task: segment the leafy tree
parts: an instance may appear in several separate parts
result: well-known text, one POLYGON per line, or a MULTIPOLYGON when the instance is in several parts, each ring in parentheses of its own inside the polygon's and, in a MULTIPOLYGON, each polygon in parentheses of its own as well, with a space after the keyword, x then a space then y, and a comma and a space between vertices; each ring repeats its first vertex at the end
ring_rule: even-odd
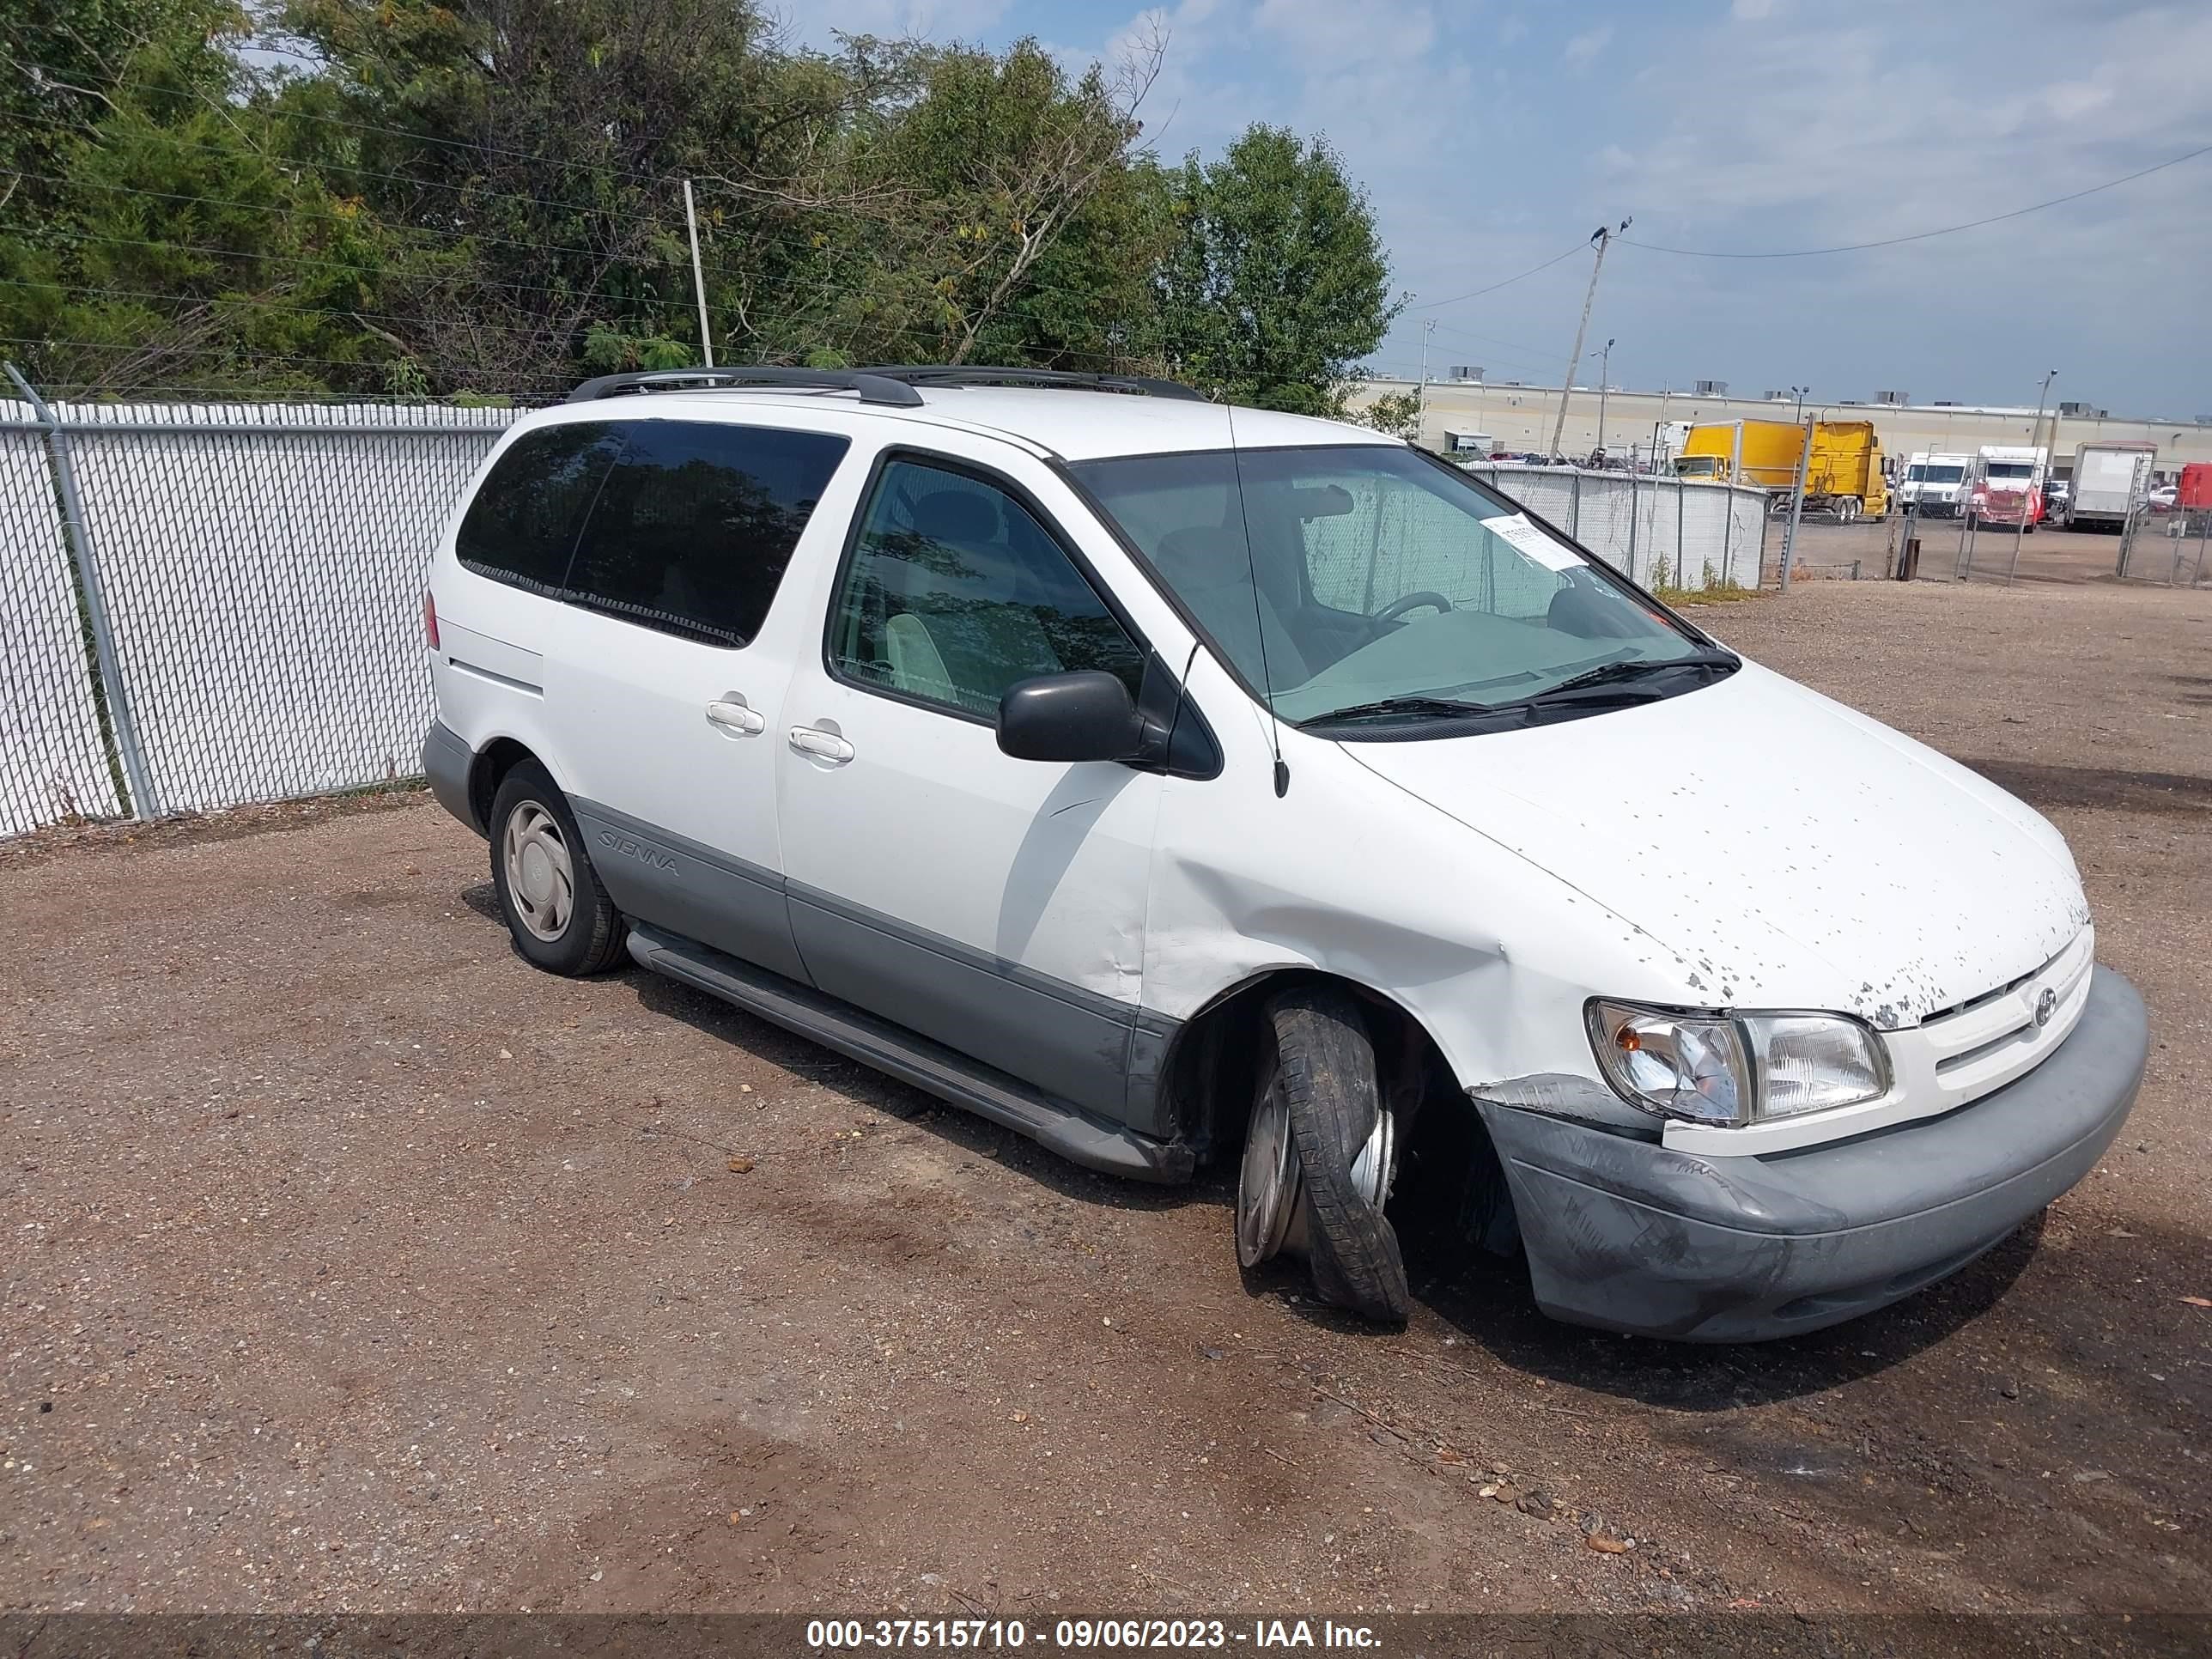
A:
POLYGON ((790 48, 758 0, 13 0, 23 15, 0 44, 0 335, 40 380, 75 391, 338 392, 489 398, 557 395, 584 374, 695 363, 701 350, 681 181, 696 181, 708 313, 721 361, 833 364, 923 360, 1179 372, 1218 391, 1287 408, 1333 409, 1343 371, 1376 344, 1393 311, 1367 206, 1325 145, 1255 127, 1218 163, 1164 170, 1140 152, 1139 107, 1165 48, 1156 36, 1115 64, 1073 74, 1032 40, 1000 52, 850 37, 826 53, 790 48), (293 52, 277 69, 247 42, 293 52))
MULTIPOLYGON (((679 180, 715 173, 780 180, 806 147, 811 129, 839 117, 870 82, 781 50, 767 16, 748 0, 290 0, 284 21, 325 62, 320 70, 294 77, 282 100, 321 168, 348 179, 410 253, 390 300, 407 320, 389 331, 447 385, 545 394, 567 386, 580 363, 599 369, 697 361, 697 338, 679 180)), ((740 197, 732 207, 708 204, 708 234, 744 260, 750 296, 784 292, 792 260, 773 235, 749 234, 746 221, 775 216, 740 197)))
POLYGON ((1336 414, 1356 362, 1374 351, 1405 301, 1390 297, 1389 265, 1364 193, 1346 178, 1340 160, 1322 138, 1303 143, 1290 130, 1255 125, 1216 162, 1202 163, 1194 153, 1178 168, 1158 173, 1156 182, 1176 239, 1155 277, 1157 314, 1152 324, 1160 355, 1177 374, 1234 399, 1295 412, 1336 414))
POLYGON ((1413 388, 1404 392, 1380 394, 1354 416, 1362 423, 1409 441, 1419 440, 1425 403, 1420 388, 1413 388))
POLYGON ((254 101, 255 80, 231 51, 248 28, 244 13, 228 3, 95 9, 105 30, 97 40, 64 28, 79 60, 64 80, 42 68, 30 83, 55 138, 40 161, 46 210, 35 216, 10 215, 0 240, 0 326, 33 374, 52 385, 80 392, 167 386, 313 391, 347 381, 387 386, 378 360, 389 354, 350 317, 363 302, 363 270, 378 263, 374 234, 353 204, 331 198, 317 177, 294 166, 265 109, 254 101))
POLYGON ((1140 130, 1134 112, 1158 66, 1158 45, 1140 48, 1111 73, 1097 65, 1073 78, 1033 40, 1022 40, 1000 56, 970 47, 899 48, 856 42, 856 56, 884 67, 887 84, 912 88, 910 98, 876 100, 845 125, 837 143, 810 178, 812 306, 762 320, 769 348, 847 362, 875 360, 1006 362, 1092 368, 1121 366, 1128 356, 1125 320, 1148 303, 1142 273, 1158 239, 1145 235, 1146 203, 1133 186, 1127 152, 1140 130))

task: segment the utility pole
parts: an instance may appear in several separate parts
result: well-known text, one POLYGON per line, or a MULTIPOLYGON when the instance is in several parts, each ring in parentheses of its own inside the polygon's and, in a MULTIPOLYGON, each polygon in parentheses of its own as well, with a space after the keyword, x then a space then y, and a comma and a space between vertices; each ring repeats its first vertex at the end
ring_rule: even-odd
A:
MULTIPOLYGON (((2011 586, 2015 577, 2022 544, 2030 518, 2037 504, 2040 485, 2034 464, 2031 460, 2031 470, 2027 489, 2023 493, 2021 520, 2016 527, 2014 550, 2006 583, 2011 586)), ((2039 392, 2039 401, 2030 430, 2030 446, 2032 452, 2036 447, 2042 423, 2044 409, 2057 371, 2053 368, 2046 373, 2039 392)))
POLYGON ((1429 359, 1430 340, 1437 325, 1434 319, 1424 319, 1420 379, 1418 398, 1419 406, 1425 410, 1426 387, 1429 381, 1429 359))
POLYGON ((1605 451, 1605 430, 1607 400, 1609 380, 1609 354, 1615 339, 1608 337, 1601 353, 1601 403, 1597 436, 1597 453, 1602 455, 1605 451))
POLYGON ((692 182, 687 178, 684 182, 684 195, 699 324, 702 366, 714 368, 714 357, 704 288, 692 182))
POLYGON ((1613 235, 1624 233, 1632 223, 1632 218, 1624 218, 1615 230, 1601 226, 1591 234, 1590 244, 1595 250, 1596 255, 1560 396, 1560 402, 1548 456, 1559 456, 1572 380, 1583 357, 1583 346, 1605 254, 1613 235))

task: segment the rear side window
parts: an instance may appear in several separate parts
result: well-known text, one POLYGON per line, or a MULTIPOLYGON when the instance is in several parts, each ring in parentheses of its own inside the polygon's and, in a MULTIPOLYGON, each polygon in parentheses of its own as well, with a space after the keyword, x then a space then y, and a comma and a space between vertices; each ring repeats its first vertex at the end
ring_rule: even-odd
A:
POLYGON ((800 534, 849 443, 841 436, 707 422, 650 420, 622 423, 628 442, 607 474, 566 579, 567 598, 650 628, 720 645, 739 646, 752 639, 764 619, 800 534))
POLYGON ((565 577, 577 535, 607 471, 622 447, 622 433, 606 425, 573 423, 543 428, 523 434, 499 457, 472 501, 457 532, 456 552, 462 565, 477 573, 548 593, 557 591, 565 577))

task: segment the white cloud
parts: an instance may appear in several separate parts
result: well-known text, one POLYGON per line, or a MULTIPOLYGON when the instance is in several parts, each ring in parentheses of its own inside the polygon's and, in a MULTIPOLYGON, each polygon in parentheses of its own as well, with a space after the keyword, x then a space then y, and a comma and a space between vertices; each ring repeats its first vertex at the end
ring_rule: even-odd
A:
POLYGON ((1568 40, 1561 54, 1564 61, 1571 65, 1586 64, 1599 55, 1613 39, 1614 31, 1612 26, 1605 25, 1577 33, 1568 40))

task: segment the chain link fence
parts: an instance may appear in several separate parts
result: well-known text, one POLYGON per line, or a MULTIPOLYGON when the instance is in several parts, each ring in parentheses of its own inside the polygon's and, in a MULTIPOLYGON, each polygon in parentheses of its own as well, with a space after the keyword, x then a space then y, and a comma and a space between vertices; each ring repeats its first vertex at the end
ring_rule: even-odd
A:
POLYGON ((90 634, 68 550, 46 440, 37 428, 11 425, 0 428, 0 835, 83 817, 113 817, 124 809, 121 775, 114 761, 92 663, 90 634))
POLYGON ((9 611, 0 653, 9 732, 0 773, 0 835, 83 817, 205 809, 371 786, 412 774, 433 707, 420 635, 420 598, 428 555, 473 471, 519 410, 425 405, 50 404, 0 401, 0 586, 9 611))
POLYGON ((1698 590, 1717 586, 1757 587, 1760 581, 1769 525, 1770 493, 1763 489, 1611 471, 1474 461, 1459 465, 1532 513, 1550 521, 1637 582, 1650 587, 1698 590))

